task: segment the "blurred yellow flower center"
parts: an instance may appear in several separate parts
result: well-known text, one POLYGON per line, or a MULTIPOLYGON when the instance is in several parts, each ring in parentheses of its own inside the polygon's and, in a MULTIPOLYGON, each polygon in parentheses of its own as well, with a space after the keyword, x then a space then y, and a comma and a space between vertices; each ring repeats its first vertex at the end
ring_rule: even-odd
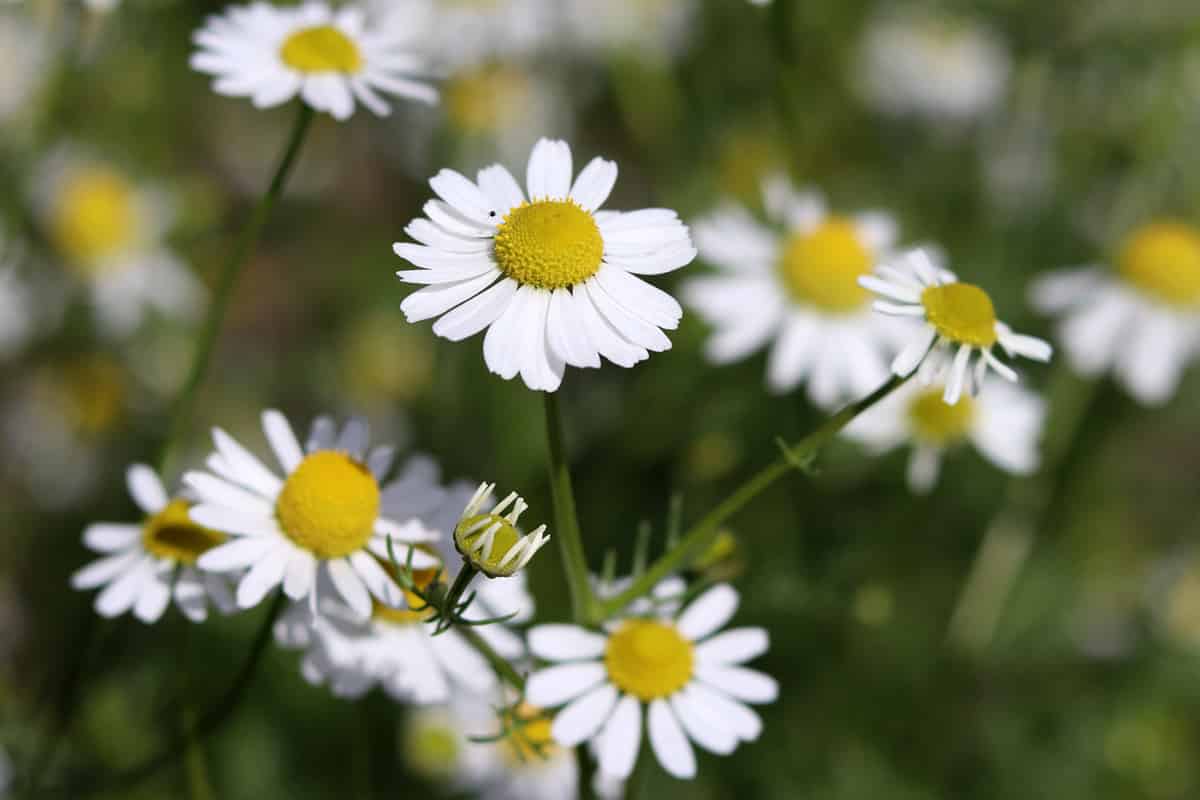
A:
POLYGON ((691 678, 693 663, 693 649, 691 643, 680 635, 674 627, 660 622, 647 620, 631 620, 624 623, 608 640, 605 658, 605 664, 611 681, 621 690, 647 702, 671 695, 683 688, 691 678))
POLYGON ((452 772, 460 754, 460 740, 455 731, 446 725, 422 723, 408 735, 405 742, 405 753, 409 764, 423 776, 439 778, 452 772))
POLYGON ((116 363, 106 356, 85 357, 67 367, 61 377, 51 377, 46 385, 48 394, 53 401, 53 405, 60 407, 77 430, 87 435, 96 435, 110 430, 120 418, 126 399, 126 384, 124 372, 116 363))
POLYGON ((849 312, 861 308, 869 297, 869 293, 858 285, 858 279, 870 273, 873 265, 872 255, 861 240, 853 223, 846 219, 830 217, 812 231, 795 233, 786 241, 779 266, 779 271, 786 287, 796 302, 832 312, 849 312))
POLYGON ((350 74, 359 72, 363 64, 358 45, 339 30, 329 24, 300 30, 291 35, 282 46, 280 55, 285 64, 303 73, 336 72, 350 74))
POLYGON ((1123 277, 1135 286, 1159 300, 1175 305, 1189 306, 1200 304, 1200 231, 1186 224, 1171 222, 1162 222, 1145 226, 1133 233, 1122 247, 1118 260, 1119 270, 1123 277))
POLYGON ((57 202, 52 219, 52 235, 58 247, 89 276, 96 276, 117 265, 103 262, 106 258, 120 252, 134 240, 136 224, 133 187, 121 175, 107 169, 97 168, 83 171, 67 182, 57 202))
MULTIPOLYGON (((465 519, 457 526, 455 534, 459 550, 465 555, 472 553, 479 541, 494 524, 499 526, 494 533, 491 550, 480 555, 468 555, 474 565, 491 574, 499 572, 499 564, 512 547, 520 540, 521 535, 512 524, 501 516, 493 514, 482 514, 465 519), (471 530, 469 534, 462 533, 471 530)), ((507 568, 518 559, 514 558, 506 567, 507 568)))
POLYGON ((529 81, 521 70, 508 65, 489 67, 456 77, 446 85, 444 93, 445 105, 448 117, 459 129, 468 133, 479 134, 502 130, 520 120, 528 111, 532 92, 529 81))
POLYGON ((276 513, 283 532, 295 543, 323 559, 340 558, 361 549, 370 540, 380 507, 380 492, 377 482, 365 467, 342 453, 331 451, 319 451, 306 457, 286 481, 276 503, 276 513))
POLYGON ((592 215, 570 200, 536 200, 516 207, 506 215, 495 236, 494 248, 495 258, 503 271, 519 283, 545 289, 566 288, 585 281, 598 271, 603 253, 603 239, 592 215))
POLYGON ((915 438, 923 442, 936 445, 946 445, 964 438, 970 429, 975 413, 975 402, 969 397, 965 395, 960 398, 958 403, 952 406, 944 402, 942 389, 934 388, 922 391, 911 402, 908 409, 909 419, 915 438))
POLYGON ((946 285, 929 287, 921 294, 921 302, 925 309, 927 319, 941 336, 951 341, 978 347, 990 347, 997 342, 996 325, 997 321, 993 304, 989 296, 981 288, 965 283, 952 283, 946 285))
POLYGON ((512 731, 502 742, 502 753, 511 766, 518 766, 537 762, 555 754, 557 747, 551 735, 552 720, 542 715, 541 709, 523 702, 512 716, 508 723, 512 731))
POLYGON ((142 541, 146 551, 156 556, 173 560, 186 565, 193 565, 204 552, 225 542, 227 537, 223 534, 203 527, 192 522, 188 514, 189 504, 180 498, 172 501, 160 512, 147 519, 143 526, 142 541))
MULTIPOLYGON (((373 618, 379 620, 399 625, 406 625, 422 622, 435 612, 430 608, 422 608, 425 604, 423 600, 412 592, 405 590, 406 607, 402 609, 389 607, 373 599, 373 618)), ((439 570, 435 569, 413 570, 414 584, 423 592, 433 584, 434 579, 439 577, 439 570)), ((385 569, 395 577, 394 571, 389 565, 385 565, 385 569)), ((441 584, 445 582, 444 575, 438 579, 441 584)))

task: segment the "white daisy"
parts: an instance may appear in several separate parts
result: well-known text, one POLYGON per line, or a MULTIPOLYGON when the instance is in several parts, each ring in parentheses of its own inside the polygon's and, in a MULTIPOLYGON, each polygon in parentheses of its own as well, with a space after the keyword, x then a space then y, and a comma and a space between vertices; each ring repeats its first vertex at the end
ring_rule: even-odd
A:
POLYGON ((744 628, 713 635, 734 615, 739 599, 735 589, 722 583, 706 591, 677 616, 667 613, 646 617, 629 616, 614 622, 604 634, 571 625, 541 625, 530 630, 529 644, 532 655, 556 663, 529 676, 525 695, 530 702, 548 709, 568 703, 555 717, 551 735, 563 747, 572 747, 593 738, 601 773, 618 779, 630 776, 641 744, 643 705, 647 705, 647 727, 651 747, 660 764, 673 776, 690 779, 696 773, 696 760, 689 738, 703 748, 717 754, 730 754, 740 742, 758 738, 762 721, 745 703, 771 703, 777 696, 777 683, 770 677, 740 665, 766 651, 769 642, 765 629, 744 628))
POLYGON ((961 444, 970 443, 986 458, 1002 470, 1017 475, 1029 475, 1036 471, 1040 461, 1039 444, 1046 416, 1045 403, 1040 397, 1021 387, 992 379, 978 397, 963 396, 952 406, 943 399, 944 388, 939 384, 923 386, 913 382, 906 384, 855 419, 846 429, 846 434, 881 452, 910 443, 913 449, 908 468, 908 484, 915 492, 926 492, 936 485, 944 452, 961 444))
POLYGON ((1174 394, 1184 369, 1200 352, 1200 229, 1182 222, 1160 221, 1145 225, 1129 235, 1118 252, 1115 270, 1095 266, 1052 273, 1033 284, 1030 300, 1039 310, 1062 317, 1057 332, 1073 369, 1092 377, 1111 370, 1139 401, 1148 405, 1162 405, 1174 394))
POLYGON ((856 282, 890 255, 897 239, 897 223, 883 212, 866 212, 847 217, 829 213, 821 195, 812 191, 796 192, 785 176, 777 175, 764 182, 765 207, 773 228, 756 222, 741 206, 728 205, 694 225, 700 256, 720 269, 721 275, 688 280, 683 287, 684 299, 717 329, 705 348, 709 358, 718 365, 740 360, 772 341, 767 368, 767 384, 773 392, 787 392, 806 380, 813 403, 827 409, 870 393, 888 378, 887 363, 899 346, 896 322, 872 313, 870 294, 856 282))
POLYGON ((408 16, 393 8, 390 13, 371 15, 355 3, 334 9, 325 3, 312 0, 294 8, 282 8, 259 2, 229 8, 221 15, 211 16, 193 38, 200 51, 191 56, 192 68, 215 76, 214 91, 227 96, 250 97, 255 107, 266 108, 280 105, 299 95, 314 110, 326 112, 341 121, 349 118, 354 112, 356 100, 381 117, 391 110, 380 92, 429 103, 437 102, 437 90, 414 77, 428 71, 424 59, 416 53, 421 33, 410 26, 408 16))
POLYGON ((692 0, 560 0, 565 22, 562 36, 573 52, 579 49, 600 55, 627 54, 649 61, 664 61, 679 56, 686 50, 697 14, 697 4, 692 0))
POLYGON ((211 472, 188 472, 183 481, 200 499, 190 514, 197 523, 231 534, 233 540, 204 554, 199 561, 200 568, 221 573, 249 568, 238 584, 237 603, 242 609, 255 606, 280 583, 287 597, 297 601, 308 599, 312 611, 317 612, 318 574, 325 575, 359 620, 369 618, 373 611, 372 595, 389 608, 403 608, 404 596, 381 562, 388 562, 390 539, 397 559, 406 560, 411 552, 413 567, 423 570, 437 565, 438 559, 412 547, 410 543, 429 541, 437 536, 415 517, 395 508, 396 517, 381 514, 384 498, 379 483, 391 468, 395 450, 387 445, 368 449, 368 428, 362 420, 350 420, 339 433, 330 417, 317 418, 303 448, 284 415, 271 409, 263 414, 263 428, 285 477, 281 478, 220 428, 214 429, 215 451, 206 462, 211 472))
POLYGON ((935 121, 964 122, 980 117, 997 107, 1004 98, 1011 70, 1011 59, 1006 44, 991 30, 973 22, 928 14, 888 13, 873 20, 868 26, 860 50, 858 82, 866 101, 879 112, 898 116, 911 115, 935 121))
MULTIPOLYGON (((427 32, 423 46, 439 69, 455 72, 477 66, 488 61, 512 61, 535 56, 549 44, 557 40, 561 28, 559 16, 560 0, 413 0, 404 9, 414 24, 427 32)), ((397 0, 373 0, 368 7, 386 13, 395 7, 397 0)))
POLYGON ((675 329, 683 312, 673 297, 635 276, 664 274, 690 263, 695 255, 687 230, 672 210, 648 209, 632 212, 598 211, 616 182, 617 164, 594 158, 572 183, 572 156, 566 142, 542 139, 534 146, 527 170, 528 200, 509 171, 497 164, 478 172, 478 185, 453 170, 443 170, 429 182, 440 199, 430 200, 423 209, 428 217, 412 221, 405 232, 420 243, 396 243, 394 252, 420 268, 397 272, 402 281, 428 285, 406 298, 401 307, 410 323, 436 317, 434 333, 457 342, 488 328, 483 355, 490 370, 508 380, 519 375, 534 390, 556 391, 567 365, 599 368, 601 356, 626 368, 672 346, 662 329, 675 329))
POLYGON ((36 168, 32 191, 34 205, 42 227, 64 263, 87 288, 101 330, 110 335, 126 335, 138 327, 150 308, 172 318, 194 319, 205 303, 206 290, 181 260, 164 243, 175 218, 174 198, 158 187, 138 185, 118 167, 63 146, 36 168))
POLYGON ((13 8, 0 9, 0 122, 6 122, 27 114, 32 105, 31 100, 45 83, 48 73, 47 62, 54 52, 54 48, 46 35, 32 23, 26 8, 13 8))
POLYGON ((73 588, 83 591, 105 586, 96 598, 95 609, 103 617, 116 617, 130 610, 143 622, 152 623, 160 618, 172 598, 187 618, 195 622, 204 621, 210 602, 225 614, 235 609, 232 590, 224 576, 203 573, 195 567, 199 557, 226 542, 225 535, 196 524, 188 517, 189 500, 179 497, 171 499, 157 474, 148 466, 137 464, 127 470, 127 484, 131 496, 147 517, 141 524, 95 523, 84 531, 84 544, 104 557, 75 572, 71 579, 73 588))
POLYGON ((887 299, 875 301, 874 308, 881 313, 896 316, 922 318, 921 330, 894 359, 892 369, 897 376, 908 376, 920 367, 919 381, 926 385, 936 380, 945 380, 944 400, 951 405, 955 405, 966 387, 971 394, 977 394, 989 367, 1005 379, 1016 382, 1017 374, 992 353, 997 343, 1010 357, 1018 355, 1044 362, 1049 361, 1053 351, 1049 343, 1034 337, 1017 334, 997 319, 992 301, 986 292, 975 285, 959 282, 954 274, 935 265, 926 251, 914 250, 904 254, 892 264, 878 268, 878 274, 859 278, 859 285, 887 299), (975 369, 970 369, 971 357, 976 356, 975 369))
POLYGON ((485 511, 484 507, 491 499, 496 484, 482 483, 469 500, 454 531, 455 547, 467 562, 490 578, 510 577, 523 569, 550 538, 545 532, 547 527, 544 523, 525 535, 516 528, 519 518, 529 505, 514 491, 485 511))

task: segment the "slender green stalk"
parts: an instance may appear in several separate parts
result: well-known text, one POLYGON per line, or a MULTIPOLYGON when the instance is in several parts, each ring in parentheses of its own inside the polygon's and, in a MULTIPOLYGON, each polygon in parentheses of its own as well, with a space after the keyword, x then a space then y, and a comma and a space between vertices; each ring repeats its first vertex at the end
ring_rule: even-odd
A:
POLYGON ((626 590, 615 597, 598 605, 589 621, 596 625, 617 613, 633 601, 650 592, 655 585, 687 564, 689 560, 704 549, 718 532, 721 525, 781 477, 793 469, 809 470, 821 450, 847 425, 860 414, 880 401, 909 379, 893 377, 868 397, 844 408, 794 446, 784 448, 784 456, 748 480, 681 537, 679 542, 632 582, 626 590))
POLYGON ((478 572, 474 566, 464 559, 453 583, 448 591, 444 602, 447 609, 452 612, 461 600, 464 593, 478 572))
POLYGON ((186 783, 190 800, 215 800, 215 795, 208 772, 206 755, 202 744, 194 733, 195 713, 189 708, 183 715, 186 739, 185 770, 186 783))
POLYGON ((554 538, 558 540, 572 602, 573 618, 577 623, 594 617, 596 603, 591 590, 571 479, 563 442, 562 423, 555 392, 543 392, 549 457, 549 475, 555 518, 554 538))
POLYGON ((486 659, 500 678, 519 692, 523 692, 525 687, 525 679, 512 665, 509 661, 498 654, 474 628, 461 626, 456 629, 466 638, 469 644, 486 659))
POLYGON ((157 464, 161 475, 167 469, 172 449, 186 431, 198 393, 210 366, 211 357, 239 277, 246 263, 254 253, 263 228, 283 190, 314 116, 314 111, 302 102, 286 146, 267 190, 260 199, 220 274, 203 328, 200 333, 190 369, 173 408, 170 427, 160 446, 157 464))

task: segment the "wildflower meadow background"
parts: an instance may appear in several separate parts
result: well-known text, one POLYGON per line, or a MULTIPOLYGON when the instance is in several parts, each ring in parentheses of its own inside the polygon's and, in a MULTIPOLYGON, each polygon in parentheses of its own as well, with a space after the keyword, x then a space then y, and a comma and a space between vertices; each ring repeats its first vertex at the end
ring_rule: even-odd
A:
POLYGON ((1181 800, 1200 796, 1200 502, 1200 376, 1189 366, 1200 347, 1200 11, 1187 0, 1040 2, 1029 0, 411 0, 238 6, 210 0, 16 0, 0 7, 0 798, 634 797, 856 800, 1181 800), (601 617, 578 612, 580 585, 609 600, 706 519, 720 523, 666 569, 657 594, 601 617), (170 528, 183 559, 104 597, 116 573, 81 569, 170 528), (422 616, 425 593, 444 603, 465 552, 480 573, 467 617, 518 616, 479 628, 422 616), (606 724, 641 737, 565 736, 572 699, 610 684, 625 693, 606 724), (835 436, 827 421, 887 382, 890 392, 835 436), (941 307, 927 293, 970 284, 985 294, 941 307), (916 347, 903 386, 889 368, 916 334, 916 347), (564 472, 580 529, 564 525, 564 472), (576 659, 587 678, 542 675, 576 659), (729 627, 721 647, 686 643, 729 627))

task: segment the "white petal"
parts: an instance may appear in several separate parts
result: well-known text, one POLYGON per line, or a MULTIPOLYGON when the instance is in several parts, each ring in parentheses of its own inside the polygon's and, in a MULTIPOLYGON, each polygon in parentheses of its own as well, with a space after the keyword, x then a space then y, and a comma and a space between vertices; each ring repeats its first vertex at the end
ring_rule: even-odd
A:
POLYGON ((489 370, 507 380, 514 378, 519 370, 519 351, 520 341, 518 337, 520 318, 536 289, 529 286, 520 286, 512 297, 507 307, 500 316, 488 329, 484 341, 484 360, 489 370))
POLYGON ((259 495, 252 493, 221 478, 201 472, 187 472, 183 478, 183 483, 193 491, 203 505, 210 505, 256 517, 272 517, 274 510, 272 502, 259 495))
POLYGON ((473 221, 482 225, 497 224, 499 220, 495 213, 507 209, 496 209, 488 197, 473 182, 454 170, 443 169, 429 181, 434 192, 457 211, 473 221))
POLYGON ((160 619, 165 611, 170 601, 171 594, 169 586, 161 576, 153 576, 146 580, 143 584, 139 595, 133 609, 134 615, 144 623, 151 624, 160 619))
POLYGON ((273 537, 258 537, 250 536, 235 539, 206 551, 198 558, 197 565, 203 570, 217 572, 226 572, 243 569, 259 561, 269 552, 279 547, 281 543, 273 537))
POLYGON ((452 341, 459 341, 474 335, 495 322, 508 306, 517 290, 518 286, 517 282, 510 278, 504 278, 468 301, 448 312, 437 320, 432 327, 434 333, 452 341))
POLYGON ((226 534, 256 538, 265 537, 280 533, 273 515, 259 514, 237 511, 218 505, 200 504, 189 509, 189 518, 197 524, 226 534))
POLYGON ((859 277, 858 282, 862 288, 879 295, 886 297, 904 304, 919 304, 921 299, 921 292, 906 284, 893 283, 872 275, 859 277))
POLYGON ((303 459, 303 452, 292 428, 285 416, 277 410, 272 409, 264 412, 262 417, 263 427, 269 442, 285 474, 290 474, 300 463, 303 459))
POLYGON ((1047 362, 1052 358, 1053 348, 1049 343, 1037 337, 1015 333, 1007 326, 997 322, 997 330, 1000 344, 1010 355, 1014 354, 1042 362, 1047 362))
POLYGON ((814 362, 815 349, 822 345, 821 326, 816 317, 805 314, 793 313, 787 317, 768 355, 767 375, 769 388, 775 393, 784 393, 794 388, 802 381, 814 362))
POLYGON ((552 735, 556 742, 565 747, 573 747, 592 737, 604 724, 617 701, 617 690, 611 684, 605 683, 595 688, 588 693, 574 700, 556 715, 552 724, 552 735))
POLYGON ((584 286, 576 286, 571 294, 571 303, 574 308, 575 318, 581 321, 590 341, 600 355, 617 365, 624 367, 631 367, 638 362, 648 358, 648 352, 643 348, 631 343, 619 334, 608 321, 604 319, 594 305, 584 286))
POLYGON ((665 292, 633 275, 606 263, 596 274, 596 280, 622 306, 648 323, 667 329, 676 329, 682 316, 682 308, 674 298, 665 292))
POLYGON ((931 347, 937 335, 936 330, 931 326, 925 325, 905 346, 893 361, 891 367, 894 374, 901 377, 907 377, 919 366, 931 347))
POLYGON ((648 718, 648 733, 652 748, 659 762, 668 773, 678 778, 685 779, 694 778, 696 771, 695 754, 683 731, 667 703, 661 698, 650 704, 648 718))
POLYGON ((314 585, 316 578, 317 562, 314 556, 309 552, 300 548, 295 548, 289 558, 284 577, 283 588, 286 595, 293 600, 300 600, 308 596, 314 585))
POLYGON ((713 709, 707 706, 692 693, 689 685, 669 698, 671 708, 689 738, 706 750, 721 755, 731 754, 738 744, 738 738, 726 721, 716 714, 713 709))
POLYGON ((147 557, 136 563, 110 584, 96 597, 95 606, 97 613, 107 618, 119 616, 132 608, 146 582, 153 579, 153 560, 147 557))
POLYGON ((155 514, 163 510, 170 501, 160 479, 153 469, 143 464, 134 464, 128 468, 126 476, 129 492, 141 510, 148 514, 155 514))
POLYGON ((267 498, 274 498, 282 487, 282 480, 264 466, 258 459, 224 431, 217 427, 213 431, 214 443, 226 463, 238 477, 239 482, 267 498))
POLYGON ((683 692, 698 704, 704 707, 710 715, 722 721, 741 741, 753 741, 761 734, 762 722, 758 715, 750 708, 703 684, 693 681, 683 692))
POLYGON ((349 559, 356 572, 365 584, 369 592, 384 604, 391 607, 403 607, 405 600, 404 594, 375 558, 364 551, 359 551, 350 555, 349 559))
POLYGON ((597 368, 601 365, 599 353, 588 337, 583 322, 573 316, 573 303, 569 289, 557 288, 552 293, 547 316, 547 340, 549 345, 560 359, 573 366, 597 368))
POLYGON ((575 625, 559 624, 545 624, 533 628, 528 632, 529 646, 532 654, 545 660, 554 661, 566 661, 599 658, 604 654, 607 641, 605 637, 575 625))
POLYGON ((736 666, 724 666, 705 664, 698 664, 695 669, 696 678, 724 692, 734 698, 750 703, 772 703, 778 696, 778 685, 774 679, 758 671, 736 666))
POLYGON ((326 567, 335 587, 341 596, 355 613, 362 619, 370 618, 372 611, 372 605, 370 596, 364 583, 347 560, 343 558, 323 562, 326 567))
POLYGON ((501 276, 501 272, 493 267, 482 274, 468 279, 428 286, 408 296, 401 304, 401 308, 408 322, 413 323, 439 316, 486 289, 501 276))
POLYGON ((947 405, 954 406, 959 402, 964 389, 969 361, 973 348, 967 344, 961 344, 956 353, 950 371, 943 396, 943 400, 947 405))
POLYGON ((498 211, 501 218, 510 210, 521 205, 525 200, 524 194, 513 175, 504 167, 498 164, 481 169, 477 175, 479 187, 489 198, 493 207, 498 211))
POLYGON ((670 339, 656 326, 632 314, 613 299, 594 277, 582 285, 595 307, 601 314, 622 337, 636 345, 652 352, 662 352, 670 349, 671 345, 670 339))
POLYGON ((138 540, 142 532, 142 527, 137 525, 104 523, 95 523, 86 528, 83 535, 83 540, 86 546, 94 551, 102 553, 113 553, 134 545, 138 540))
POLYGON ((594 662, 560 664, 536 671, 528 679, 526 689, 526 698, 535 705, 543 707, 555 707, 581 696, 606 679, 606 670, 601 662, 594 662))
POLYGON ((289 559, 290 547, 277 547, 267 553, 256 562, 239 582, 236 597, 239 608, 245 609, 257 606, 267 594, 282 582, 289 559))
POLYGON ((682 635, 694 641, 702 639, 724 626, 732 617, 736 611, 739 603, 738 593, 729 584, 718 584, 705 592, 692 602, 678 619, 676 626, 682 635))
POLYGON ((128 571, 146 555, 138 549, 131 552, 121 553, 105 557, 90 563, 73 574, 71 578, 71 586, 77 590, 85 590, 92 589, 109 582, 118 576, 128 571))
POLYGON ((570 197, 586 211, 594 211, 600 208, 608 198, 617 179, 618 169, 616 163, 598 157, 591 160, 580 173, 570 191, 570 197))
POLYGON ((724 632, 709 639, 698 645, 695 650, 695 658, 700 662, 723 664, 739 664, 750 660, 766 652, 768 648, 768 634, 763 628, 742 628, 724 632))
POLYGON ((642 722, 641 705, 637 698, 626 694, 617 704, 611 716, 602 730, 597 740, 597 758, 600 770, 606 774, 624 780, 629 777, 635 764, 640 744, 642 722))
POLYGON ((940 472, 941 456, 941 451, 933 447, 918 445, 911 454, 907 470, 907 479, 910 487, 915 493, 922 494, 928 493, 936 483, 940 472))

